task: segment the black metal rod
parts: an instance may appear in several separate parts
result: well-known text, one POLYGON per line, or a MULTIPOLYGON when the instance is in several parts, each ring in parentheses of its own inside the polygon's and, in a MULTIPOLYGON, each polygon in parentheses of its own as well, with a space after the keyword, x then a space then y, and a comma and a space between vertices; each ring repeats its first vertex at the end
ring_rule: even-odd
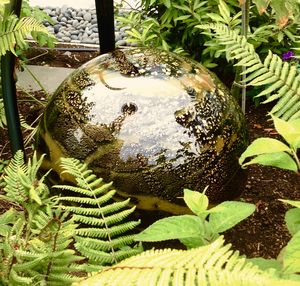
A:
POLYGON ((115 48, 115 40, 114 17, 114 9, 113 0, 95 0, 98 26, 98 30, 100 47, 100 54, 104 54, 110 52, 112 52, 115 48))
MULTIPOLYGON (((15 56, 10 52, 6 52, 6 54, 1 57, 1 76, 3 99, 4 105, 7 122, 8 134, 10 142, 12 154, 14 155, 18 150, 22 150, 24 152, 23 136, 22 135, 20 121, 17 104, 16 88, 15 81, 14 71, 15 67, 15 56)), ((20 15, 22 0, 11 0, 9 5, 5 7, 9 13, 13 13, 19 17, 20 15)))

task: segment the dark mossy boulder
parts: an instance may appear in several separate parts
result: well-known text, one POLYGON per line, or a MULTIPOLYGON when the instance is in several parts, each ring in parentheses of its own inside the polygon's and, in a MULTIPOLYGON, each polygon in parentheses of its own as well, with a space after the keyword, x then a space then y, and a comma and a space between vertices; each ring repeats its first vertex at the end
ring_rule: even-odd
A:
POLYGON ((152 49, 136 48, 119 50, 101 56, 85 64, 70 75, 59 87, 48 104, 39 127, 37 139, 37 149, 42 153, 46 153, 45 167, 52 168, 59 173, 58 162, 60 157, 75 157, 85 162, 101 177, 106 181, 113 181, 119 195, 125 197, 131 197, 133 202, 143 209, 157 209, 174 213, 183 213, 183 187, 201 191, 208 185, 207 195, 212 203, 236 197, 241 192, 243 177, 242 172, 238 164, 238 157, 247 146, 247 134, 244 117, 238 105, 221 82, 200 64, 168 52, 152 49))

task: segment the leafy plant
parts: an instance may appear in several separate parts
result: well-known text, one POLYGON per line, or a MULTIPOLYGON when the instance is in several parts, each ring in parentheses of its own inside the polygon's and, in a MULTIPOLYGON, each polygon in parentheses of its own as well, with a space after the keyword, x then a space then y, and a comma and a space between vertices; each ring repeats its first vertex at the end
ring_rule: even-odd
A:
POLYGON ((30 34, 37 39, 39 36, 43 35, 44 39, 48 39, 50 43, 55 39, 48 31, 38 19, 31 17, 22 17, 19 19, 16 15, 12 14, 8 15, 5 11, 5 2, 2 0, 0 2, 0 56, 5 54, 7 51, 11 51, 12 53, 16 54, 16 49, 25 49, 29 46, 25 41, 26 37, 30 34))
POLYGON ((129 248, 133 241, 134 235, 125 235, 125 231, 134 228, 138 223, 129 220, 125 223, 120 223, 133 209, 125 210, 128 201, 108 204, 108 200, 113 197, 114 191, 110 188, 112 184, 104 184, 82 164, 75 160, 69 159, 63 159, 63 166, 77 181, 77 186, 64 186, 60 188, 75 192, 75 196, 61 197, 52 197, 44 181, 47 174, 38 179, 37 173, 44 157, 37 159, 36 155, 25 164, 22 152, 17 152, 5 170, 5 175, 0 178, 0 184, 4 186, 4 192, 0 198, 8 201, 15 207, 0 215, 0 285, 59 285, 64 284, 69 285, 78 279, 78 275, 83 276, 89 271, 99 270, 101 266, 110 264, 140 252, 141 247, 129 248), (64 206, 60 204, 66 201, 80 203, 80 205, 64 206), (98 239, 104 236, 108 241, 98 239), (78 256, 77 248, 83 256, 78 256))
POLYGON ((289 19, 292 19, 299 16, 299 2, 296 0, 288 0, 290 1, 282 0, 253 0, 260 14, 266 13, 269 6, 273 9, 277 23, 281 29, 282 28, 285 27, 288 23, 289 19))
POLYGON ((299 219, 300 211, 300 202, 291 200, 280 200, 283 202, 291 205, 295 207, 295 208, 290 209, 286 212, 285 217, 285 221, 290 234, 292 235, 292 239, 288 243, 281 251, 279 256, 283 262, 283 268, 286 273, 300 273, 300 263, 299 259, 300 251, 300 223, 299 219))
POLYGON ((286 285, 293 286, 300 285, 300 281, 294 281, 288 277, 280 277, 277 272, 272 269, 262 270, 244 258, 239 256, 239 253, 230 249, 231 245, 224 245, 224 238, 220 237, 215 241, 208 245, 199 247, 184 251, 167 249, 147 251, 139 255, 125 260, 111 267, 104 268, 101 272, 91 277, 80 282, 75 283, 74 286, 131 285, 179 285, 210 285, 215 286, 219 285, 226 286, 232 286, 245 285, 252 286, 263 285, 267 286, 272 285, 286 285))
POLYGON ((284 139, 288 144, 288 145, 276 139, 270 138, 259 138, 253 141, 244 152, 241 156, 239 160, 240 164, 244 167, 253 164, 258 164, 277 167, 284 169, 290 170, 296 172, 300 172, 300 163, 299 159, 297 155, 297 151, 300 147, 300 118, 287 122, 274 116, 272 116, 276 130, 284 139), (245 162, 246 158, 256 156, 248 162, 245 162))
MULTIPOLYGON (((31 7, 28 0, 22 0, 21 18, 26 17, 30 17, 35 19, 40 23, 44 24, 43 23, 47 22, 53 25, 54 23, 51 17, 45 12, 37 7, 31 7)), ((37 42, 39 46, 42 46, 46 45, 51 48, 55 47, 56 38, 51 34, 47 32, 47 34, 34 31, 32 31, 31 34, 32 38, 37 42)))
POLYGON ((80 227, 76 229, 75 248, 83 255, 88 258, 89 263, 94 266, 92 270, 97 270, 104 265, 116 263, 123 259, 141 252, 143 248, 139 247, 132 248, 128 246, 134 243, 135 234, 128 234, 133 229, 141 222, 139 221, 131 221, 127 219, 134 211, 135 207, 128 208, 129 199, 123 201, 111 203, 116 191, 112 187, 112 183, 105 184, 88 169, 86 164, 82 164, 79 160, 61 158, 61 165, 64 170, 61 175, 66 174, 74 176, 77 186, 63 185, 57 185, 53 188, 70 191, 76 193, 76 196, 63 196, 58 198, 59 202, 64 202, 62 208, 73 214, 73 218, 75 222, 80 223, 80 227), (76 203, 76 206, 67 206, 66 202, 76 203))
POLYGON ((255 206, 251 204, 235 201, 226 201, 208 210, 209 203, 206 194, 184 189, 184 200, 189 208, 195 215, 187 215, 173 216, 161 219, 152 224, 146 229, 136 236, 136 240, 141 241, 160 241, 174 239, 179 239, 186 247, 191 248, 206 245, 217 239, 221 233, 231 228, 238 223, 252 214, 255 210, 255 206))
MULTIPOLYGON (((174 1, 164 0, 141 0, 141 9, 132 11, 129 16, 124 16, 118 18, 122 25, 132 29, 127 31, 129 40, 140 45, 146 45, 160 47, 164 49, 187 54, 201 62, 206 66, 210 68, 214 67, 217 74, 221 75, 224 68, 223 54, 222 50, 224 46, 213 38, 209 33, 201 35, 195 26, 201 24, 208 24, 212 22, 227 24, 230 29, 235 29, 240 32, 242 28, 241 21, 241 10, 240 5, 245 1, 229 0, 231 1, 215 0, 204 1, 196 0, 178 0, 174 1), (222 66, 222 70, 217 66, 222 66)), ((258 0, 253 2, 258 5, 258 10, 255 5, 250 5, 248 23, 249 21, 248 35, 250 43, 254 45, 258 53, 263 57, 270 49, 275 53, 282 53, 290 49, 291 45, 300 42, 297 35, 298 21, 297 19, 299 7, 297 0, 286 1, 282 0, 278 1, 276 0, 270 1, 258 0)), ((226 71, 230 70, 232 73, 232 66, 228 66, 226 71)))
MULTIPOLYGON (((41 45, 46 44, 53 47, 55 39, 55 37, 49 33, 47 29, 43 26, 42 21, 46 19, 48 20, 46 13, 30 7, 27 1, 24 1, 23 5, 22 14, 20 18, 13 14, 9 14, 6 9, 6 5, 11 1, 0 0, 0 57, 4 55, 9 51, 16 55, 20 55, 22 51, 28 48, 28 44, 25 40, 29 34, 41 45)), ((0 67, 0 128, 3 128, 6 124, 6 117, 2 98, 1 69, 0 67)), ((26 129, 30 128, 23 119, 23 125, 26 129)))
POLYGON ((270 51, 263 63, 260 59, 259 56, 255 51, 254 46, 246 41, 245 37, 239 35, 238 32, 230 29, 225 25, 221 24, 211 24, 207 25, 198 25, 197 27, 205 30, 209 29, 214 31, 214 36, 221 43, 226 46, 226 56, 229 61, 235 59, 239 61, 234 65, 239 66, 245 66, 246 70, 241 73, 248 75, 242 83, 251 86, 265 86, 266 88, 256 96, 258 97, 267 96, 269 97, 263 102, 266 103, 278 100, 278 101, 274 106, 270 113, 285 120, 292 120, 300 117, 300 96, 298 86, 300 82, 300 76, 297 72, 296 66, 292 63, 284 62, 270 51))
POLYGON ((76 280, 75 276, 68 273, 74 269, 72 265, 75 261, 83 259, 76 255, 74 250, 68 249, 72 240, 76 226, 71 220, 66 220, 68 215, 61 213, 61 208, 54 209, 55 205, 48 197, 48 189, 43 182, 45 175, 39 180, 37 178, 37 172, 41 164, 43 158, 37 159, 36 155, 25 165, 22 152, 17 152, 15 156, 5 170, 5 175, 3 178, 5 185, 4 189, 5 195, 1 195, 1 198, 10 202, 16 207, 7 211, 0 218, 1 229, 0 238, 0 283, 6 285, 30 285, 36 283, 51 285, 55 285, 59 281, 70 282, 76 280))

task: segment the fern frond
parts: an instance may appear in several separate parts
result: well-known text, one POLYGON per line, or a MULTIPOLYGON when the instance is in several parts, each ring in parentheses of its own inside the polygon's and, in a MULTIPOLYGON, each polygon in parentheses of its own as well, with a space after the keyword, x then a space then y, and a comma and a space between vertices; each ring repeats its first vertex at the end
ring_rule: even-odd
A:
POLYGON ((17 215, 16 211, 12 208, 10 209, 4 213, 0 215, 0 236, 7 236, 10 231, 12 227, 13 222, 15 222, 17 215))
MULTIPOLYGON (((92 205, 96 206, 101 205, 108 202, 108 201, 112 199, 116 192, 116 190, 111 190, 105 194, 97 199, 88 197, 89 198, 83 197, 74 197, 70 196, 62 197, 58 198, 59 201, 67 201, 76 203, 81 204, 92 205)), ((54 186, 57 188, 58 188, 58 186, 54 186)), ((92 193, 91 190, 90 193, 92 193)))
MULTIPOLYGON (((6 125, 7 124, 6 119, 5 111, 4 106, 3 100, 4 99, 0 98, 0 128, 4 128, 6 125)), ((0 94, 1 96, 1 91, 0 94)), ((0 83, 1 85, 1 81, 0 83)))
POLYGON ((99 227, 107 225, 108 226, 116 224, 120 222, 126 218, 135 211, 135 207, 130 208, 132 209, 127 209, 112 215, 104 217, 104 218, 89 217, 82 215, 74 215, 73 217, 75 221, 80 223, 87 224, 88 224, 92 226, 97 226, 99 227))
POLYGON ((74 284, 74 286, 87 286, 116 285, 120 286, 124 285, 149 285, 153 286, 158 285, 172 285, 177 286, 190 285, 233 286, 245 285, 252 286, 263 285, 267 286, 272 285, 299 285, 300 281, 295 281, 280 279, 277 275, 270 271, 263 271, 244 258, 240 257, 238 253, 231 250, 229 245, 224 245, 224 238, 220 237, 210 245, 200 247, 187 250, 176 250, 168 249, 147 251, 134 257, 129 258, 111 267, 106 267, 99 273, 89 278, 74 284))
POLYGON ((92 227, 86 228, 79 228, 76 230, 76 234, 81 235, 79 236, 95 237, 101 238, 117 236, 127 232, 134 229, 136 226, 140 224, 140 221, 132 221, 125 223, 111 227, 108 229, 90 228, 92 227))
POLYGON ((272 95, 263 103, 267 103, 273 101, 277 101, 271 112, 275 117, 280 117, 286 121, 300 118, 300 77, 294 64, 282 61, 280 57, 274 54, 270 51, 263 63, 256 53, 253 45, 247 42, 245 37, 240 35, 238 31, 232 30, 227 26, 221 23, 215 23, 217 24, 198 25, 197 27, 201 29, 210 30, 214 31, 213 36, 222 44, 226 45, 226 50, 229 50, 229 60, 233 59, 237 60, 236 66, 243 66, 247 69, 241 74, 247 74, 247 76, 243 83, 252 86, 267 86, 257 97, 272 95))
POLYGON ((47 279, 46 283, 48 284, 45 285, 53 286, 70 285, 74 282, 79 280, 79 278, 68 274, 62 274, 64 273, 60 271, 59 270, 57 274, 54 274, 54 273, 47 279))
POLYGON ((122 201, 113 203, 109 205, 101 207, 102 208, 85 208, 81 207, 71 206, 65 207, 67 206, 60 206, 64 209, 68 208, 68 211, 76 214, 88 216, 94 216, 98 217, 102 215, 100 214, 106 215, 112 213, 114 213, 122 209, 127 206, 130 200, 131 199, 129 199, 122 201))
POLYGON ((136 248, 126 248, 118 250, 114 250, 114 252, 112 253, 99 250, 91 249, 90 247, 86 247, 80 244, 76 245, 77 250, 82 253, 86 253, 86 257, 89 258, 89 262, 99 266, 105 265, 114 264, 116 260, 120 261, 131 256, 136 255, 140 253, 142 249, 138 247, 136 248))
POLYGON ((50 37, 48 30, 39 22, 34 18, 24 17, 19 20, 15 15, 10 15, 6 17, 3 17, 0 22, 0 56, 4 55, 8 51, 10 51, 16 55, 15 50, 15 45, 18 45, 21 49, 26 47, 27 45, 25 41, 26 36, 32 32, 37 32, 46 34, 50 37))
POLYGON ((134 229, 140 222, 138 221, 130 221, 129 217, 134 211, 135 207, 128 208, 129 199, 122 202, 114 202, 113 200, 116 190, 112 189, 112 183, 105 183, 94 175, 92 171, 88 169, 87 165, 76 159, 66 158, 61 158, 61 165, 64 173, 71 175, 77 183, 77 186, 59 185, 53 187, 70 192, 74 192, 75 196, 63 196, 58 198, 58 202, 65 202, 62 208, 72 214, 75 222, 83 225, 76 229, 76 241, 75 248, 83 255, 89 258, 89 264, 99 267, 102 263, 106 265, 117 262, 125 257, 133 255, 142 250, 139 248, 130 248, 129 245, 134 243, 133 236, 128 233, 134 229), (71 206, 66 205, 66 202, 72 202, 71 206), (128 246, 121 251, 120 247, 128 246))
POLYGON ((24 163, 24 157, 22 152, 20 151, 19 150, 11 160, 8 166, 5 168, 4 173, 4 178, 3 178, 5 185, 4 192, 5 190, 5 198, 13 203, 19 203, 23 201, 23 202, 27 200, 27 194, 26 189, 22 185, 17 175, 20 171, 26 172, 27 168, 25 164, 24 163))
MULTIPOLYGON (((135 238, 135 235, 126 235, 128 236, 124 236, 117 238, 110 242, 105 240, 96 239, 88 237, 83 237, 77 236, 76 238, 76 242, 81 245, 85 247, 90 247, 96 250, 109 251, 113 245, 114 250, 115 249, 119 249, 133 243, 135 238)), ((78 244, 75 244, 75 248, 76 246, 78 244)))
POLYGON ((13 281, 14 281, 14 284, 12 285, 32 285, 33 281, 33 278, 29 277, 20 276, 14 269, 11 269, 10 276, 10 280, 13 281))

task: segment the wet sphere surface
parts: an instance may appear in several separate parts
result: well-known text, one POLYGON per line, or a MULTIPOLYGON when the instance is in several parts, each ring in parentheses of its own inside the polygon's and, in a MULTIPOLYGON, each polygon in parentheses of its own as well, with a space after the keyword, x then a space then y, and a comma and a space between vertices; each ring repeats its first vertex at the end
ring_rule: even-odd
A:
POLYGON ((211 73, 198 63, 161 50, 136 48, 120 50, 97 57, 72 73, 59 87, 49 102, 39 127, 37 147, 41 153, 46 153, 46 165, 58 171, 58 161, 61 156, 77 158, 85 162, 101 177, 106 181, 113 181, 119 195, 125 197, 131 197, 133 202, 143 209, 157 209, 175 213, 182 213, 183 188, 201 191, 208 185, 207 193, 212 203, 235 197, 239 191, 240 170, 237 159, 247 145, 247 135, 244 118, 238 105, 221 82, 211 73))

